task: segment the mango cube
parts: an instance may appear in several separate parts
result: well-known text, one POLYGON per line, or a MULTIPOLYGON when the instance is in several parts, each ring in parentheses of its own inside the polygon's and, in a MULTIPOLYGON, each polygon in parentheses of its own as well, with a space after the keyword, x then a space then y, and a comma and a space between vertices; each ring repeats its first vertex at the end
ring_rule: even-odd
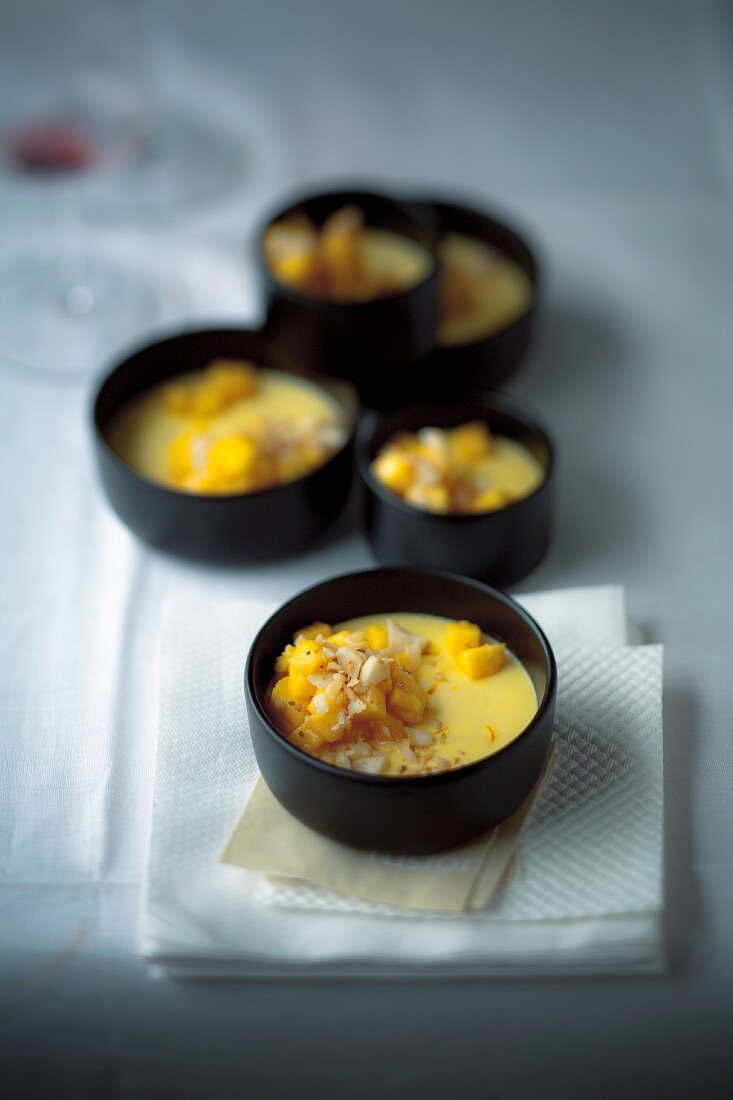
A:
POLYGON ((440 513, 445 513, 449 511, 450 507, 450 494, 447 485, 437 484, 435 485, 426 486, 422 489, 420 503, 424 507, 432 511, 440 513))
POLYGON ((220 474, 222 477, 234 479, 246 477, 251 471, 256 459, 256 446, 252 441, 241 435, 234 435, 218 439, 211 445, 208 456, 209 465, 213 472, 220 474))
POLYGON ((479 625, 464 620, 449 624, 446 630, 446 648, 449 654, 454 657, 464 650, 480 646, 481 642, 481 631, 479 625))
POLYGON ((306 733, 317 736, 321 741, 332 742, 339 740, 343 737, 344 731, 342 727, 333 728, 337 723, 333 714, 318 715, 309 713, 302 723, 301 729, 306 733))
POLYGON ((275 664, 275 671, 279 674, 287 673, 288 672, 290 660, 295 652, 295 647, 291 645, 286 645, 284 652, 277 657, 275 664))
POLYGON ((289 657, 289 671, 296 670, 307 676, 315 674, 321 671, 323 666, 323 655, 320 646, 312 640, 307 639, 294 647, 294 651, 289 657))
POLYGON ((466 649, 459 653, 457 657, 458 665, 466 674, 472 680, 482 679, 495 674, 500 671, 504 663, 504 643, 486 643, 479 646, 466 649))
POLYGON ((411 725, 416 724, 422 719, 426 705, 415 695, 399 687, 395 687, 390 694, 389 700, 392 711, 404 722, 411 725))
POLYGON ((288 675, 289 686, 293 698, 299 702, 306 702, 310 700, 315 693, 316 689, 314 685, 310 682, 307 675, 298 669, 291 666, 288 675))
POLYGON ((492 441, 490 433, 484 422, 477 421, 465 424, 452 430, 450 434, 451 446, 456 459, 463 464, 470 465, 488 456, 492 449, 492 441))
POLYGON ((381 483, 394 492, 400 494, 405 492, 410 486, 414 480, 415 472, 413 464, 408 457, 393 451, 387 451, 379 456, 374 463, 374 472, 381 483))
POLYGON ((191 399, 190 414, 206 419, 212 417, 222 409, 226 403, 223 399, 220 394, 210 387, 204 385, 193 392, 191 399))
POLYGON ((331 626, 321 621, 315 621, 315 622, 298 631, 296 637, 308 639, 315 639, 319 634, 327 637, 331 634, 332 630, 331 626))
POLYGON ((384 627, 377 625, 370 625, 365 632, 365 636, 368 647, 375 650, 382 650, 386 649, 388 642, 388 634, 384 627))
POLYGON ((504 507, 510 499, 506 493, 499 489, 491 489, 478 494, 471 503, 471 509, 476 512, 491 511, 504 507))
POLYGON ((302 705, 294 698, 288 677, 284 677, 273 686, 271 698, 282 719, 290 729, 294 729, 302 722, 305 713, 302 705))
POLYGON ((366 704, 366 709, 359 712, 359 719, 369 720, 381 718, 385 716, 387 712, 386 707, 386 699, 384 693, 377 686, 368 686, 362 693, 360 697, 362 701, 366 704))
POLYGON ((245 361, 221 359, 211 362, 207 369, 209 385, 221 398, 230 403, 247 398, 256 392, 258 381, 257 371, 255 367, 245 361))
POLYGON ((394 682, 396 688, 403 689, 417 697, 421 701, 423 705, 427 705, 428 697, 427 693, 410 671, 401 668, 395 675, 394 682))
POLYGON ((325 740, 314 730, 301 725, 294 730, 289 736, 289 740, 298 747, 303 749, 308 752, 312 753, 318 750, 325 740))
POLYGON ((341 297, 358 293, 363 273, 363 268, 361 251, 362 230, 364 219, 362 211, 354 205, 348 205, 330 215, 323 224, 319 245, 320 256, 325 269, 330 289, 341 297))
POLYGON ((298 289, 308 290, 318 281, 319 273, 319 258, 314 248, 307 248, 278 257, 272 261, 275 274, 285 283, 298 289))

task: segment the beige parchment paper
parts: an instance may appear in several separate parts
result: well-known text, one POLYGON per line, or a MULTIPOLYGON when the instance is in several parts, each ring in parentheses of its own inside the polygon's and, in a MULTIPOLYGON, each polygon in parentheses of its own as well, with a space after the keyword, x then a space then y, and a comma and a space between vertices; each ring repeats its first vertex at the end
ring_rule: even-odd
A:
POLYGON ((429 856, 405 856, 355 850, 319 835, 296 820, 277 801, 260 778, 222 854, 221 862, 281 878, 321 885, 350 896, 392 906, 456 913, 488 908, 513 865, 525 822, 555 763, 556 749, 552 746, 539 782, 514 814, 486 834, 465 845, 429 856))

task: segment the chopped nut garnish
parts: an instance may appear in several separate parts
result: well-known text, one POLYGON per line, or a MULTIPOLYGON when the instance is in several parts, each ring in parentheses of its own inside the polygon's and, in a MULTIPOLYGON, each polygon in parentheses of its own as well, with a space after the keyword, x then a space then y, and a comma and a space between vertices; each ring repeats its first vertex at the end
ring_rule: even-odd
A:
POLYGON ((415 433, 399 433, 385 443, 372 463, 372 471, 380 482, 407 502, 429 511, 454 514, 487 512, 499 509, 527 495, 537 487, 544 475, 535 456, 519 442, 501 436, 493 437, 485 422, 477 421, 446 429, 427 427, 415 433))

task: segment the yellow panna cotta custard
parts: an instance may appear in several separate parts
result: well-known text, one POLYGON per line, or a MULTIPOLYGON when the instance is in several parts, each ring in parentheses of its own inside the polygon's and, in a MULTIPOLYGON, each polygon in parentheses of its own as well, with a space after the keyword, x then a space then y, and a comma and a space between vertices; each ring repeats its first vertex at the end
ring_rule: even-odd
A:
POLYGON ((141 474, 169 487, 196 494, 230 494, 250 492, 295 480, 321 465, 343 446, 347 435, 345 416, 335 400, 321 387, 290 374, 237 360, 214 360, 203 370, 184 374, 150 389, 120 410, 109 429, 108 438, 115 452, 141 474))
POLYGON ((333 626, 317 621, 299 632, 278 659, 267 694, 267 712, 274 727, 296 747, 330 764, 366 774, 409 777, 452 769, 489 756, 516 738, 531 721, 539 708, 534 685, 525 667, 505 645, 485 635, 476 624, 430 615, 399 613, 356 618, 333 626))
POLYGON ((331 214, 319 229, 305 214, 294 213, 270 225, 263 236, 262 251, 266 264, 279 281, 305 294, 332 301, 367 301, 409 289, 424 280, 432 271, 433 261, 428 251, 411 238, 389 230, 365 225, 363 211, 356 205, 347 205, 331 214))
POLYGON ((439 346, 454 346, 471 343, 485 338, 514 322, 530 308, 534 294, 532 282, 524 270, 506 254, 479 239, 456 233, 447 233, 441 239, 438 248, 441 271, 439 302, 439 323, 436 341, 439 346))
POLYGON ((399 433, 384 444, 372 463, 372 473, 387 488, 412 505, 437 513, 464 514, 487 512, 502 508, 533 493, 545 480, 545 471, 541 462, 526 446, 511 438, 492 434, 484 422, 476 421, 450 429, 425 428, 415 433, 399 433))

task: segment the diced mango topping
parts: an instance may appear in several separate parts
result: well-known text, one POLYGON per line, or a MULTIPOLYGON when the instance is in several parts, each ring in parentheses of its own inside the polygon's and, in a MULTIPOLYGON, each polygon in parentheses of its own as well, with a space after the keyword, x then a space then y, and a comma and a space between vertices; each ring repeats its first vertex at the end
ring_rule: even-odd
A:
MULTIPOLYGON (((403 744, 409 754, 410 737, 419 735, 414 728, 427 718, 429 696, 413 671, 402 666, 408 654, 394 651, 390 646, 390 637, 409 644, 411 653, 427 651, 427 640, 404 630, 390 621, 389 631, 375 624, 363 632, 340 630, 333 633, 326 623, 316 622, 300 630, 276 661, 274 678, 268 696, 268 709, 273 722, 295 745, 315 755, 342 753, 356 770, 381 770, 380 761, 386 761, 386 746, 403 744)), ((432 743, 432 734, 425 730, 418 732, 426 751, 432 743)))
POLYGON ((463 650, 481 645, 481 631, 479 625, 463 620, 450 624, 446 630, 446 647, 449 654, 454 657, 463 650))
POLYGON ((409 456, 392 451, 380 454, 374 464, 374 471, 379 480, 388 488, 394 492, 400 494, 405 493, 410 487, 414 479, 414 468, 409 456))
POLYGON ((357 205, 349 204, 331 213, 319 228, 301 213, 292 214, 269 226, 263 238, 262 247, 265 260, 273 274, 282 282, 298 290, 317 297, 340 301, 364 301, 393 293, 403 287, 400 281, 393 273, 374 270, 368 261, 364 243, 365 222, 364 213, 357 205))
POLYGON ((450 446, 457 461, 467 465, 491 454, 492 442, 487 426, 482 422, 471 422, 453 429, 450 436, 450 446))
POLYGON ((300 630, 297 636, 297 640, 304 639, 311 640, 322 636, 326 637, 332 633, 332 628, 327 624, 316 620, 315 622, 300 630))
MULTIPOLYGON (((446 721, 446 699, 449 689, 476 692, 465 680, 481 680, 498 674, 509 661, 510 681, 514 663, 504 644, 486 636, 476 622, 444 620, 444 633, 429 640, 386 615, 380 622, 364 621, 338 628, 318 619, 298 630, 277 659, 265 703, 272 723, 290 743, 332 765, 373 774, 425 774, 461 763, 464 747, 460 742, 451 752, 452 764, 445 759, 446 747, 458 732, 449 731, 446 721)), ((480 696, 482 719, 491 742, 496 740, 493 714, 483 710, 493 695, 480 696)))
POLYGON ((372 470, 376 478, 391 491, 413 505, 437 513, 465 513, 489 511, 502 507, 523 495, 514 496, 506 490, 491 484, 485 468, 495 449, 495 443, 485 423, 477 421, 464 424, 452 429, 425 428, 415 433, 399 433, 385 444, 372 462, 372 470))
POLYGON ((243 427, 231 428, 231 419, 218 420, 234 406, 244 407, 259 390, 258 369, 246 361, 214 360, 197 379, 168 384, 163 391, 164 407, 169 414, 194 421, 168 447, 168 468, 171 482, 176 487, 199 493, 227 493, 248 492, 300 478, 326 461, 343 443, 345 432, 335 416, 304 416, 300 418, 247 414, 242 421, 243 427))
POLYGON ((482 679, 495 674, 500 671, 504 663, 505 643, 484 642, 481 629, 477 624, 462 620, 450 624, 446 629, 445 648, 458 667, 471 679, 482 679))
POLYGON ((249 397, 256 392, 258 383, 257 370, 250 362, 231 360, 215 360, 208 365, 201 380, 189 383, 173 382, 166 389, 164 399, 167 410, 175 415, 208 417, 213 416, 232 404, 249 397))
POLYGON ((211 471, 215 474, 219 474, 225 479, 245 478, 251 471, 256 461, 256 447, 253 441, 242 435, 237 435, 220 438, 214 441, 209 449, 208 460, 211 471))
POLYGON ((374 650, 383 650, 387 648, 388 640, 388 634, 384 627, 375 624, 367 627, 365 634, 367 645, 374 650))
POLYGON ((459 666, 471 680, 475 680, 494 675, 500 671, 504 663, 504 651, 505 647, 503 643, 486 643, 481 645, 465 649, 458 653, 456 659, 459 666))

